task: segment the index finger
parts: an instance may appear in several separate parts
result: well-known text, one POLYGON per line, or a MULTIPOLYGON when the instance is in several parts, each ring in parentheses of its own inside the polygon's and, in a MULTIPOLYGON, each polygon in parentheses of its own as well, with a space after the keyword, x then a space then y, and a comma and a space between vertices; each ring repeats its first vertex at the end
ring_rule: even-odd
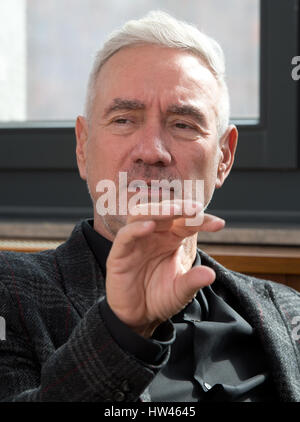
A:
POLYGON ((189 200, 177 200, 172 200, 162 201, 158 203, 150 203, 136 204, 129 208, 129 214, 127 218, 127 223, 129 223, 138 220, 152 220, 161 221, 174 220, 180 218, 193 216, 199 214, 203 210, 203 206, 200 202, 189 200))

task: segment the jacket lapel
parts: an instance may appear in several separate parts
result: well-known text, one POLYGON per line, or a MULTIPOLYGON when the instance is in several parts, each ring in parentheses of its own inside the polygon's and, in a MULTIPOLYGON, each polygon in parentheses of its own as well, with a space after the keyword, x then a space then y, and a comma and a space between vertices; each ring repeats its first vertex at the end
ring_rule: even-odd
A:
POLYGON ((65 293, 81 317, 101 296, 105 295, 105 283, 103 275, 99 266, 94 256, 87 243, 84 235, 82 231, 82 220, 75 226, 68 240, 57 248, 55 252, 55 256, 57 264, 57 268, 65 289, 65 293))
MULTIPOLYGON (((256 331, 260 339, 270 364, 272 378, 280 396, 283 401, 300 401, 300 393, 299 348, 292 336, 284 314, 279 307, 279 299, 282 295, 282 289, 288 291, 289 301, 296 296, 279 284, 258 279, 228 270, 222 266, 202 251, 199 251, 202 260, 202 264, 210 267, 214 269, 216 273, 216 282, 222 284, 224 289, 229 289, 236 301, 244 311, 245 317, 256 331), (277 292, 273 291, 276 287, 277 292)), ((297 304, 299 308, 300 297, 297 304)))

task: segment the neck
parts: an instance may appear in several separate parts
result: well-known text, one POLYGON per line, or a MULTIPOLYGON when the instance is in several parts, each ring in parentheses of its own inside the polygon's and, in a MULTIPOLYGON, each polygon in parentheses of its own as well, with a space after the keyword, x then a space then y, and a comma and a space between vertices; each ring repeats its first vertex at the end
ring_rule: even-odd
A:
POLYGON ((117 233, 118 230, 114 231, 112 231, 109 224, 105 224, 105 220, 101 218, 94 214, 94 230, 100 234, 107 239, 113 242, 117 233))

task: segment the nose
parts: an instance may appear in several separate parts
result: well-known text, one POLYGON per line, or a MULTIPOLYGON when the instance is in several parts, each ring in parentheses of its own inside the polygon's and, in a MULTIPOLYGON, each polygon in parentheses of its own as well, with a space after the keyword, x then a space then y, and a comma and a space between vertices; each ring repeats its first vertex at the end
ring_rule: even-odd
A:
POLYGON ((135 163, 142 164, 161 166, 166 166, 170 164, 172 160, 172 158, 167 146, 166 140, 166 136, 163 135, 162 130, 158 125, 149 124, 149 125, 138 132, 137 137, 136 143, 132 151, 132 158, 135 163))

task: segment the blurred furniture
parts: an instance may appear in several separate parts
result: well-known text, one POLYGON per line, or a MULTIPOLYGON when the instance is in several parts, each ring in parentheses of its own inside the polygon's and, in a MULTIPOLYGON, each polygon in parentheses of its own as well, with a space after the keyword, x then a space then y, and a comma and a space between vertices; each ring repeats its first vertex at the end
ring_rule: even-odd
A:
POLYGON ((246 274, 252 275, 256 277, 276 281, 287 285, 299 291, 300 291, 300 247, 274 246, 238 245, 225 245, 199 244, 199 248, 207 253, 224 266, 232 270, 246 274))

